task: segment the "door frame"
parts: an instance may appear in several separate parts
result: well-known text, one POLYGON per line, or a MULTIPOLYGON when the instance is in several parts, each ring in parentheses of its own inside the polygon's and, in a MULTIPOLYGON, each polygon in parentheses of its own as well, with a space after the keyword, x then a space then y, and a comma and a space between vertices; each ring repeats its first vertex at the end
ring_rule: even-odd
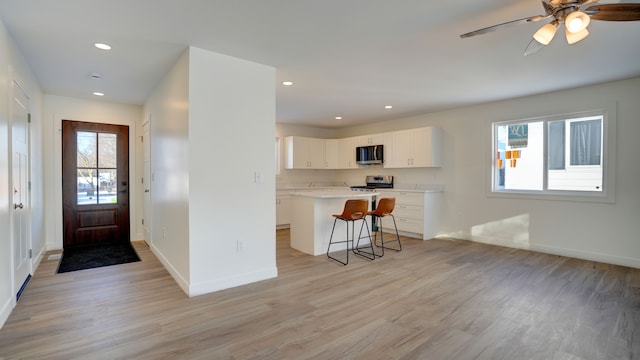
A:
POLYGON ((141 115, 141 111, 139 107, 98 102, 87 101, 72 99, 63 99, 60 103, 53 105, 59 112, 52 113, 53 123, 53 170, 52 190, 53 195, 54 239, 48 241, 47 249, 63 249, 63 210, 62 187, 62 120, 68 120, 129 126, 129 190, 130 196, 129 209, 130 237, 131 241, 142 239, 142 229, 138 221, 140 208, 139 204, 140 178, 138 155, 140 151, 139 146, 139 122, 141 115))
MULTIPOLYGON (((28 246, 30 254, 27 264, 28 268, 28 276, 19 284, 16 283, 15 243, 14 234, 14 211, 10 208, 9 215, 10 257, 11 277, 12 305, 17 304, 16 290, 24 284, 33 273, 34 268, 33 264, 34 254, 32 235, 32 220, 31 211, 32 207, 31 186, 31 177, 32 147, 30 112, 29 104, 27 104, 27 113, 29 118, 27 124, 26 132, 27 150, 26 171, 27 197, 25 214, 27 223, 26 228, 26 242, 28 246)), ((29 102, 31 100, 31 96, 14 70, 10 66, 9 71, 9 114, 8 133, 9 161, 8 165, 9 185, 9 207, 15 203, 14 194, 11 188, 13 188, 14 170, 13 122, 13 117, 14 85, 15 84, 24 95, 29 102)))
POLYGON ((128 144, 130 126, 63 120, 63 163, 66 167, 63 171, 63 248, 87 244, 114 243, 131 242, 130 221, 129 165, 128 144), (101 170, 99 163, 101 149, 98 139, 98 134, 107 134, 116 136, 115 148, 117 156, 115 156, 117 177, 115 181, 115 187, 111 186, 115 192, 117 200, 115 203, 98 201, 100 190, 95 194, 96 198, 96 203, 78 204, 79 194, 77 187, 78 171, 78 156, 79 152, 78 137, 78 132, 86 132, 94 135, 96 153, 97 157, 92 168, 98 170, 95 174, 96 178, 101 170))

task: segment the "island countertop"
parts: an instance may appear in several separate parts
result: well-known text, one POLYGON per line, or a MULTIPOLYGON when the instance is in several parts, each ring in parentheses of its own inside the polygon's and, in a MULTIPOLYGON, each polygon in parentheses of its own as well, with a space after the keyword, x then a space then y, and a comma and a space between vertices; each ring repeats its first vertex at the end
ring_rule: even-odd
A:
POLYGON ((377 196, 381 193, 370 191, 354 191, 346 189, 342 190, 335 189, 337 190, 322 190, 300 191, 295 191, 290 193, 289 195, 294 196, 307 197, 311 198, 324 199, 337 199, 360 198, 369 198, 373 196, 377 196))
MULTIPOLYGON (((326 254, 335 219, 332 215, 342 213, 346 201, 352 199, 366 199, 369 203, 369 209, 371 209, 371 199, 381 193, 369 191, 353 191, 346 189, 333 189, 329 190, 298 191, 291 193, 291 210, 292 214, 290 236, 290 244, 292 248, 311 255, 317 255, 326 254)), ((346 232, 346 223, 341 221, 336 224, 335 231, 337 235, 343 237, 346 232)), ((332 247, 332 252, 344 249, 346 242, 332 247)))

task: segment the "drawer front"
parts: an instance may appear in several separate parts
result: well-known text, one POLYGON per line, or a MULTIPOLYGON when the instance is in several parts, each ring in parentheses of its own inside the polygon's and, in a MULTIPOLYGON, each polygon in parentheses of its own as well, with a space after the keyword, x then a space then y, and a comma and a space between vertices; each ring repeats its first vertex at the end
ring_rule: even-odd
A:
POLYGON ((396 205, 394 209, 393 214, 396 218, 404 218, 420 220, 424 220, 424 207, 419 206, 415 205, 410 205, 400 204, 396 203, 396 205))
MULTIPOLYGON (((424 222, 419 220, 402 218, 396 216, 396 223, 399 231, 411 232, 412 233, 422 234, 423 230, 424 222)), ((393 226, 393 222, 385 218, 383 225, 383 229, 387 232, 394 232, 393 226)))
POLYGON ((404 231, 422 234, 423 232, 423 228, 424 222, 420 220, 401 218, 396 218, 398 228, 400 231, 404 231))
POLYGON ((422 193, 405 192, 399 191, 395 192, 382 193, 388 197, 396 197, 396 204, 402 204, 413 205, 424 206, 424 194, 422 193))

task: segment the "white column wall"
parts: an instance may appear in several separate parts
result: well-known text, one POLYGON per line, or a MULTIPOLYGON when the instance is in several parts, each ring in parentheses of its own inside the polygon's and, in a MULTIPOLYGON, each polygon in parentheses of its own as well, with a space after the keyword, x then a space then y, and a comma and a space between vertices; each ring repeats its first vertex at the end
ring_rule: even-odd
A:
MULTIPOLYGON (((151 221, 151 239, 146 239, 154 253, 172 275, 182 289, 188 294, 190 281, 189 258, 189 161, 189 52, 185 51, 154 91, 144 108, 144 121, 150 120, 150 138, 144 141, 151 141, 151 176, 150 183, 151 199, 150 214, 144 221, 151 221)), ((144 161, 142 155, 138 161, 144 161)))
POLYGON ((193 296, 277 276, 275 257, 275 161, 273 153, 275 126, 275 69, 266 66, 191 47, 180 58, 156 89, 145 105, 143 119, 151 122, 151 225, 152 233, 149 242, 154 252, 187 294, 193 296), (256 173, 261 178, 261 182, 256 182, 256 173))
POLYGON ((278 276, 275 258, 275 165, 274 151, 275 117, 275 68, 192 47, 190 51, 189 94, 189 190, 190 296, 196 295, 278 276))

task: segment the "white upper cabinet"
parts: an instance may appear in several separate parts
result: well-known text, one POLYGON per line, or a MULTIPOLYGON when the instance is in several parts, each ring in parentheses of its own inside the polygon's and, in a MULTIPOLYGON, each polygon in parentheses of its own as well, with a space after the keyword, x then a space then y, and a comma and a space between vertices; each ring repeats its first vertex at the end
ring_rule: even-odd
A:
POLYGON ((331 169, 338 169, 339 167, 340 156, 339 151, 339 140, 335 139, 326 139, 325 142, 325 164, 324 168, 331 169))
POLYGON ((339 153, 339 158, 338 169, 357 169, 358 167, 356 160, 356 148, 358 144, 359 137, 352 137, 348 138, 338 139, 339 153))
POLYGON ((285 137, 285 153, 286 157, 285 166, 286 169, 323 169, 327 165, 325 152, 326 150, 324 139, 309 138, 294 136, 285 137))
POLYGON ((379 145, 384 145, 384 134, 374 134, 372 135, 358 136, 357 139, 357 146, 379 145))
POLYGON ((415 129, 339 139, 324 139, 294 136, 288 136, 284 138, 285 157, 285 169, 355 169, 359 168, 356 162, 356 146, 384 145, 384 158, 383 167, 388 168, 436 167, 441 166, 441 129, 434 127, 424 127, 415 129))
POLYGON ((391 155, 385 159, 385 168, 392 168, 431 167, 437 167, 441 166, 441 129, 433 127, 426 127, 414 129, 392 132, 391 141, 391 151, 386 153, 391 155))

